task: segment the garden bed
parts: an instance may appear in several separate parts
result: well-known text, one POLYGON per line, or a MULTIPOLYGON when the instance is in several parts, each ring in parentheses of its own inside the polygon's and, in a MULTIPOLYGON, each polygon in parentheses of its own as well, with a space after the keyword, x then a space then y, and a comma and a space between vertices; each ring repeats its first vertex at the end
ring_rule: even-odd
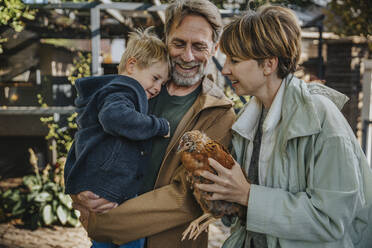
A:
POLYGON ((9 223, 0 224, 0 248, 4 247, 9 248, 86 248, 90 247, 90 241, 87 236, 86 231, 81 227, 72 228, 66 227, 54 226, 50 228, 38 228, 37 230, 33 231, 21 228, 13 224, 9 223))
MULTIPOLYGON (((86 232, 83 227, 78 227, 74 228, 66 227, 54 226, 50 228, 38 228, 37 230, 33 231, 21 228, 14 224, 10 223, 0 224, 0 248, 89 248, 91 244, 86 232)), ((228 228, 224 227, 220 221, 211 225, 209 231, 209 243, 208 248, 220 248, 223 242, 227 237, 229 232, 228 228)))
MULTIPOLYGON (((33 231, 22 227, 19 220, 12 220, 11 222, 5 223, 0 223, 0 248, 89 248, 91 244, 86 232, 83 227, 67 227, 55 226, 39 228, 33 231)), ((208 248, 219 248, 222 244, 229 234, 229 228, 226 227, 219 221, 209 226, 209 243, 208 248)), ((19 186, 22 182, 22 178, 14 178, 0 181, 0 188, 4 190, 19 186)))

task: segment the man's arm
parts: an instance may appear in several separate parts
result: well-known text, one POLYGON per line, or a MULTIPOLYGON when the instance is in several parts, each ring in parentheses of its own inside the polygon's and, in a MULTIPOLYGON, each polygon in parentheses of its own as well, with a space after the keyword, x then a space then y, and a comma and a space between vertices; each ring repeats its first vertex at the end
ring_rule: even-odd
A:
MULTIPOLYGON (((89 217, 88 232, 89 236, 97 241, 112 242, 119 244, 125 243, 140 238, 150 236, 175 227, 189 222, 197 217, 201 214, 200 209, 193 196, 186 181, 185 172, 183 167, 179 167, 175 174, 170 184, 149 192, 127 201, 120 205, 116 208, 103 214, 97 214, 91 213, 89 217)), ((227 147, 231 139, 231 134, 230 129, 235 119, 233 108, 220 111, 214 115, 211 115, 211 120, 202 130, 210 137, 219 141, 227 147)))
POLYGON ((186 223, 193 219, 197 218, 201 214, 200 209, 193 197, 188 188, 184 173, 184 169, 180 167, 171 184, 149 192, 127 201, 122 204, 118 207, 111 210, 106 213, 100 214, 91 213, 89 217, 88 228, 88 235, 95 240, 106 242, 113 242, 119 244, 127 243, 127 242, 152 235, 186 223))

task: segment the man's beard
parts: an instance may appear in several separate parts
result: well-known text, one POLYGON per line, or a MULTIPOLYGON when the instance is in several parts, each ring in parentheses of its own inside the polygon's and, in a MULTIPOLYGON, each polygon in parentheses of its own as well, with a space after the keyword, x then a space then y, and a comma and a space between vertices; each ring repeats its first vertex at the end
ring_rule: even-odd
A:
POLYGON ((190 86, 194 85, 200 81, 205 74, 205 70, 206 66, 201 62, 194 62, 196 61, 188 62, 184 62, 180 59, 176 58, 171 60, 172 66, 172 78, 174 83, 179 86, 190 86), (186 74, 188 73, 183 73, 176 70, 176 64, 180 65, 181 66, 191 67, 195 66, 199 66, 197 73, 192 77, 188 77, 190 76, 186 74))

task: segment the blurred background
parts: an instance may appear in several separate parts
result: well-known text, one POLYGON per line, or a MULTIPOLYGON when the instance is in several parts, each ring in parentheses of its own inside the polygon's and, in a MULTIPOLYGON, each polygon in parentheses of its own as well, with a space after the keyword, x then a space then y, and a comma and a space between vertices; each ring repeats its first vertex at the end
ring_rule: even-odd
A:
MULTIPOLYGON (((78 213, 71 208, 71 199, 63 194, 63 170, 64 160, 76 129, 73 103, 76 96, 74 82, 79 77, 117 73, 117 66, 124 51, 129 32, 136 28, 155 26, 155 32, 163 38, 165 1, 156 0, 127 2, 104 0, 99 1, 19 0, 0 0, 0 208, 0 247, 37 247, 39 234, 35 239, 35 246, 25 245, 21 237, 26 237, 22 230, 34 230, 47 227, 51 235, 62 236, 60 232, 70 232, 75 242, 62 244, 58 247, 78 247, 76 243, 89 248, 89 242, 78 222, 78 213), (66 226, 73 229, 57 229, 66 226), (13 238, 5 237, 13 233, 13 238), (85 239, 80 240, 82 232, 85 239)), ((249 0, 217 0, 213 1, 220 9, 224 24, 228 23, 235 17, 268 2, 289 7, 296 13, 302 28, 302 53, 297 75, 304 80, 321 82, 347 95, 350 99, 342 111, 348 120, 371 164, 372 154, 372 2, 368 0, 353 1, 349 0, 249 0)), ((218 52, 214 61, 209 64, 209 72, 222 79, 220 86, 234 102, 237 112, 249 96, 242 99, 236 96, 219 71, 218 66, 224 63, 224 56, 218 52)), ((210 247, 219 247, 229 231, 218 224, 210 229, 211 234, 210 247)))

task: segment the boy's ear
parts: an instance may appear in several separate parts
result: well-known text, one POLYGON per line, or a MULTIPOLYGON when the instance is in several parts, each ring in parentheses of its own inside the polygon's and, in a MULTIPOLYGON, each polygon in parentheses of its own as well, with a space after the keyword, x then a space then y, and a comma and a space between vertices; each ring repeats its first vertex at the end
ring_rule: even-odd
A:
POLYGON ((125 69, 126 71, 129 75, 133 74, 134 71, 137 64, 137 62, 136 58, 132 57, 130 57, 127 61, 125 65, 125 69))

